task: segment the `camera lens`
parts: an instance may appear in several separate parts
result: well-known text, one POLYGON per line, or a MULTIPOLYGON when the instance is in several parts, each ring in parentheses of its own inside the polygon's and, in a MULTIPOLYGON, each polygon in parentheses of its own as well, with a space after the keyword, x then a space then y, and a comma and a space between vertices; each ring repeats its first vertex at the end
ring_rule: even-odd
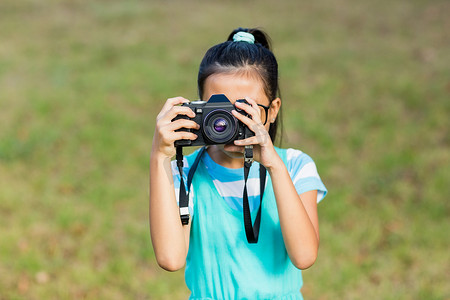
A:
POLYGON ((204 119, 202 128, 205 136, 208 141, 208 144, 226 144, 235 139, 238 133, 238 122, 236 118, 228 111, 221 109, 217 109, 211 111, 204 119))
POLYGON ((214 127, 213 125, 214 130, 220 133, 226 130, 227 126, 227 124, 226 120, 222 118, 219 118, 214 121, 214 127))

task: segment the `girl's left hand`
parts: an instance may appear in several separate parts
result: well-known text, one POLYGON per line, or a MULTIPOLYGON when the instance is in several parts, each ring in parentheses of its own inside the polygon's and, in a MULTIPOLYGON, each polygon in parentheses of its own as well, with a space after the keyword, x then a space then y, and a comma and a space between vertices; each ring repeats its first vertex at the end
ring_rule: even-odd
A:
POLYGON ((254 159, 263 165, 267 168, 270 168, 272 163, 277 162, 278 155, 275 150, 272 141, 268 132, 264 125, 262 123, 260 114, 260 110, 256 102, 247 97, 245 99, 250 105, 244 103, 236 102, 235 106, 240 109, 245 111, 245 112, 252 117, 250 118, 234 110, 231 113, 240 121, 246 125, 249 129, 255 133, 255 136, 240 140, 235 140, 233 145, 226 145, 223 150, 234 152, 243 152, 246 145, 253 145, 253 153, 254 159))

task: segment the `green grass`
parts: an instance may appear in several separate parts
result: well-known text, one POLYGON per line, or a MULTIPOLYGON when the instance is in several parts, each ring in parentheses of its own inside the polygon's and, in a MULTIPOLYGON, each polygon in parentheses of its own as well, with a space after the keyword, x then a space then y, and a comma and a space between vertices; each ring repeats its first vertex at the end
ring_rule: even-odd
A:
POLYGON ((21 1, 3 0, 0 5, 0 299, 185 299, 188 295, 181 272, 169 273, 158 268, 152 250, 148 227, 148 165, 155 118, 166 98, 181 95, 195 100, 197 68, 204 52, 212 45, 223 41, 232 29, 239 26, 260 26, 268 31, 274 42, 274 50, 279 62, 283 100, 285 132, 283 146, 298 148, 313 156, 330 194, 319 206, 321 246, 317 263, 304 273, 303 295, 308 299, 450 299, 449 215, 450 149, 449 145, 450 109, 450 19, 446 16, 450 6, 446 1, 295 1, 166 1, 21 1))

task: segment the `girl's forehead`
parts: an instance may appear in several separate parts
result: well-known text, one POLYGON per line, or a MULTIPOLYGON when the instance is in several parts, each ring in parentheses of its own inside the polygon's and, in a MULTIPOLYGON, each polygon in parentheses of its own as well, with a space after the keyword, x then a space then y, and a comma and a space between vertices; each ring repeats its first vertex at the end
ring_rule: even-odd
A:
POLYGON ((214 94, 225 94, 231 102, 233 102, 238 99, 242 99, 246 97, 250 97, 259 103, 264 104, 268 101, 262 80, 256 76, 245 73, 216 73, 207 78, 204 85, 204 99, 209 99, 210 96, 214 94))

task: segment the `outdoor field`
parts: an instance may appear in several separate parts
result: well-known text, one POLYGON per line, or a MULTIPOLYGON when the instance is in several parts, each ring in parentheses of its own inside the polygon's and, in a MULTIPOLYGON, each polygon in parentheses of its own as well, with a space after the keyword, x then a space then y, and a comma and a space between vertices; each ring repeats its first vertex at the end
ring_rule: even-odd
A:
POLYGON ((230 32, 236 27, 261 27, 271 36, 280 71, 284 130, 281 146, 301 149, 313 158, 330 194, 318 205, 321 243, 317 262, 303 273, 305 299, 450 299, 450 1, 397 0, 232 1, 0 0, 0 299, 188 299, 183 270, 173 273, 160 269, 155 260, 148 227, 149 159, 156 116, 167 98, 179 96, 197 100, 197 68, 207 48, 225 40, 230 32))

